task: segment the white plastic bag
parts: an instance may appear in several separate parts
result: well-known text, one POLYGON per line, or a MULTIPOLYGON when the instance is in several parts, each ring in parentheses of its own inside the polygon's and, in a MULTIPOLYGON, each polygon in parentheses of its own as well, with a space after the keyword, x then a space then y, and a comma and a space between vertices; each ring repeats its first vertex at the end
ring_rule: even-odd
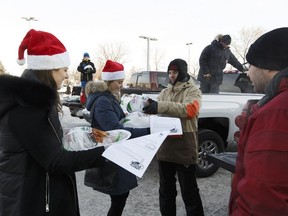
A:
POLYGON ((129 94, 126 94, 121 97, 121 102, 120 104, 124 112, 131 113, 137 111, 142 111, 142 109, 146 104, 147 106, 147 101, 148 97, 146 96, 133 94, 127 95, 129 94))
POLYGON ((112 144, 118 143, 122 141, 126 140, 130 138, 131 134, 129 131, 120 129, 116 130, 106 131, 108 135, 108 136, 103 138, 103 143, 98 143, 95 139, 92 132, 92 128, 87 126, 83 127, 76 127, 71 129, 64 135, 63 140, 62 139, 64 149, 68 150, 69 151, 78 151, 92 149, 99 146, 108 146, 112 144))
POLYGON ((90 127, 76 127, 71 129, 64 135, 63 140, 63 148, 69 151, 75 151, 86 150, 94 148, 99 144, 93 140, 92 132, 92 128, 90 127))
POLYGON ((150 126, 150 119, 149 115, 146 114, 142 112, 136 111, 137 112, 128 113, 128 114, 122 121, 124 127, 139 128, 149 128, 150 126))

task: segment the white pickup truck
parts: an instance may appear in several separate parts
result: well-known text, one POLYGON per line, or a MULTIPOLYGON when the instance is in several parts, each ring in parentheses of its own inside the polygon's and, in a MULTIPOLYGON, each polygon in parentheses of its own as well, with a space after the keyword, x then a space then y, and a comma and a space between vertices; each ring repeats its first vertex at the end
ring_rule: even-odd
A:
POLYGON ((229 145, 237 144, 237 143, 234 137, 235 132, 239 130, 235 123, 235 118, 242 112, 243 108, 248 100, 259 100, 264 96, 260 94, 242 93, 222 93, 218 94, 202 94, 202 106, 200 112, 198 124, 199 134, 199 163, 197 169, 197 177, 207 177, 211 175, 217 171, 218 167, 213 164, 208 162, 205 158, 206 153, 217 153, 225 151, 229 145))
MULTIPOLYGON (((248 93, 222 93, 218 94, 202 94, 202 106, 200 110, 198 123, 198 127, 199 133, 198 132, 199 144, 198 150, 199 154, 199 162, 197 168, 197 177, 206 177, 210 176, 217 171, 219 167, 207 161, 205 155, 211 153, 213 154, 223 152, 231 145, 237 145, 237 142, 234 137, 235 132, 239 130, 235 123, 235 118, 242 112, 243 108, 248 100, 258 100, 264 96, 262 94, 248 93)), ((150 97, 156 101, 158 94, 152 93, 154 94, 146 94, 144 95, 150 97)))
MULTIPOLYGON (((206 177, 210 176, 217 171, 219 167, 207 161, 205 157, 207 153, 219 153, 225 151, 230 145, 237 144, 234 137, 235 132, 239 130, 235 124, 235 118, 241 113, 243 108, 248 100, 258 100, 264 96, 262 95, 253 93, 253 89, 250 81, 246 74, 234 72, 236 73, 224 73, 224 78, 222 86, 220 86, 221 94, 202 94, 202 106, 200 110, 200 114, 198 123, 199 135, 199 163, 197 167, 197 177, 206 177)), ((160 90, 158 89, 153 89, 153 92, 149 82, 150 78, 144 76, 153 75, 157 76, 151 80, 157 80, 158 84, 165 85, 165 81, 167 77, 167 73, 157 72, 147 72, 136 73, 132 76, 131 80, 135 79, 135 83, 131 83, 132 88, 123 89, 122 93, 129 94, 133 93, 149 95, 153 99, 157 98, 160 90), (145 81, 141 81, 142 78, 145 81)), ((71 111, 71 115, 75 116, 76 111, 84 108, 78 103, 80 107, 74 106, 76 105, 70 106, 68 102, 65 106, 69 106, 71 111)), ((198 81, 194 78, 195 83, 198 81)))

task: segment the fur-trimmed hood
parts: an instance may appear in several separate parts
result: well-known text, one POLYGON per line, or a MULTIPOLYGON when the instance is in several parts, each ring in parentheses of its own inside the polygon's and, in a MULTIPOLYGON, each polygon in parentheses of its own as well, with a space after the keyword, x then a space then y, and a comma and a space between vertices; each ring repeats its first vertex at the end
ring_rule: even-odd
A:
POLYGON ((86 85, 85 90, 87 97, 86 105, 86 109, 90 111, 91 108, 94 102, 98 97, 103 96, 110 98, 114 100, 115 100, 115 96, 109 91, 106 82, 102 81, 89 81, 86 85))
POLYGON ((57 92, 48 86, 39 82, 32 80, 9 75, 0 75, 0 105, 1 103, 0 112, 0 117, 9 109, 15 106, 31 107, 42 108, 46 108, 48 109, 55 105, 57 98, 57 92))
POLYGON ((90 81, 86 84, 85 88, 85 92, 87 96, 90 94, 92 94, 98 92, 103 92, 107 90, 108 90, 108 86, 107 86, 106 82, 102 81, 90 81))

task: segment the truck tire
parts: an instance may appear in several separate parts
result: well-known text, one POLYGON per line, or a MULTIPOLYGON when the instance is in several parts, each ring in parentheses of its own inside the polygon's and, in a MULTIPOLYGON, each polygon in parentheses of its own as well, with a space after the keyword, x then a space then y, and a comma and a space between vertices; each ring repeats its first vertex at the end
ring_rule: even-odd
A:
POLYGON ((198 151, 198 163, 196 169, 196 176, 200 178, 208 177, 215 173, 219 168, 219 167, 207 161, 205 157, 207 153, 211 153, 213 154, 221 152, 225 151, 224 150, 224 144, 223 140, 219 134, 211 130, 204 129, 200 129, 202 130, 199 130, 198 138, 199 142, 198 151))

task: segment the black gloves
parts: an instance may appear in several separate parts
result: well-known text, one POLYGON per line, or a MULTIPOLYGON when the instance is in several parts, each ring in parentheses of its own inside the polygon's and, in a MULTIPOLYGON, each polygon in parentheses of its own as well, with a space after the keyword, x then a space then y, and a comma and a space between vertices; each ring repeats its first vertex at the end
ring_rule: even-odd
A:
POLYGON ((151 99, 148 99, 148 103, 150 103, 142 108, 144 109, 142 109, 144 113, 149 114, 157 114, 158 110, 158 102, 155 101, 151 99))
POLYGON ((148 98, 147 102, 149 103, 147 104, 150 104, 156 101, 152 100, 154 99, 148 98))

